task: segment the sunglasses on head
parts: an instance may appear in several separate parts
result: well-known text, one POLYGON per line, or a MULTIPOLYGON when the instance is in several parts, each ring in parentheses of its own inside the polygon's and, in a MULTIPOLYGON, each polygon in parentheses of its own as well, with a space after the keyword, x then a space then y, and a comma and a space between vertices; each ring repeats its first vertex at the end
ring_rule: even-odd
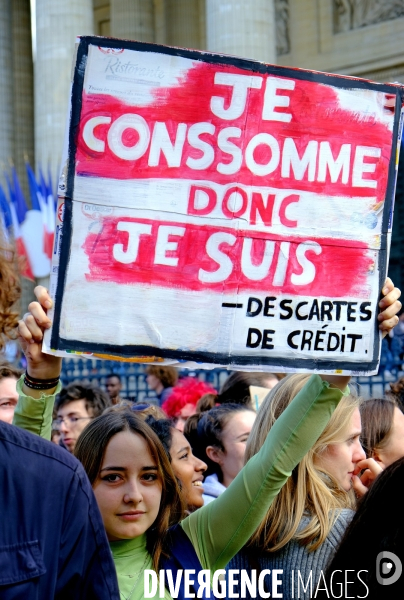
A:
POLYGON ((148 403, 135 403, 131 406, 131 410, 136 411, 140 411, 145 410, 151 407, 152 405, 148 403))

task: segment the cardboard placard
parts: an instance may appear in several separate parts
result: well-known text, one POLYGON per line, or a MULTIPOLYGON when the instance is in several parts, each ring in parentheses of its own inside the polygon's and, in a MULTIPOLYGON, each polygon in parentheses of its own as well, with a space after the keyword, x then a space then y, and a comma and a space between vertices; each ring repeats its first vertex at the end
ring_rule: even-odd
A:
POLYGON ((377 323, 377 302, 386 273, 401 126, 402 87, 353 78, 281 67, 221 55, 104 38, 83 37, 78 45, 72 90, 72 101, 64 164, 59 185, 59 205, 52 286, 55 299, 54 324, 46 339, 45 349, 57 352, 74 351, 127 358, 138 356, 260 370, 304 370, 371 373, 377 369, 380 345, 377 323))

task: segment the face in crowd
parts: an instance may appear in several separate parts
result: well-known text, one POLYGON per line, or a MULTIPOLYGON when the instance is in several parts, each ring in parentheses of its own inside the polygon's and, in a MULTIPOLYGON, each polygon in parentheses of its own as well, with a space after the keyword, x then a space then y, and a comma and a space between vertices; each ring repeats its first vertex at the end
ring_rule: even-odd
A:
POLYGON ((156 375, 149 373, 146 378, 147 385, 150 390, 155 391, 157 394, 161 393, 164 389, 164 387, 161 382, 156 375))
POLYGON ((85 401, 83 398, 69 402, 57 410, 56 426, 58 427, 60 434, 60 439, 69 451, 73 453, 78 437, 93 418, 93 415, 87 410, 85 401))
POLYGON ((182 407, 178 414, 175 418, 175 428, 181 432, 184 432, 185 425, 189 417, 195 414, 196 410, 196 405, 192 403, 188 403, 183 407, 182 407))
POLYGON ((323 453, 316 456, 315 462, 316 466, 325 471, 338 483, 340 487, 346 491, 350 490, 352 486, 352 479, 356 473, 357 463, 365 459, 366 456, 360 442, 361 430, 361 418, 359 408, 356 408, 352 416, 346 429, 345 440, 342 442, 328 445, 323 453))
POLYGON ((380 448, 374 451, 374 457, 381 465, 384 468, 390 465, 397 460, 404 457, 404 415, 400 409, 395 405, 391 427, 388 436, 387 443, 380 448))
POLYGON ((202 495, 203 493, 203 485, 204 473, 207 468, 207 464, 194 455, 188 442, 182 432, 177 429, 171 428, 172 438, 170 450, 171 462, 173 470, 180 482, 181 488, 188 508, 193 509, 201 507, 204 503, 202 495))
MULTIPOLYGON (((122 431, 112 437, 106 449, 99 474, 94 485, 94 491, 104 522, 109 540, 130 539, 142 535, 153 525, 159 512, 162 492, 162 476, 146 442, 141 436, 130 431, 122 431)), ((207 465, 194 456, 186 439, 179 430, 172 429, 171 465, 175 475, 178 479, 188 508, 197 508, 203 506, 203 475, 207 465)))
POLYGON ((218 463, 222 472, 222 483, 227 488, 244 466, 244 460, 247 441, 256 418, 256 413, 251 410, 241 410, 234 413, 223 428, 221 435, 221 448, 214 446, 208 446, 206 449, 207 456, 214 462, 218 463))
POLYGON ((18 401, 18 394, 16 388, 17 379, 13 377, 4 377, 0 379, 0 420, 10 424, 13 422, 14 411, 18 401))
MULTIPOLYGON (((108 538, 112 541, 137 538, 152 528, 149 533, 152 537, 155 550, 153 561, 159 554, 159 545, 168 527, 182 517, 184 508, 178 480, 174 472, 167 453, 166 444, 162 442, 156 432, 144 421, 151 413, 141 415, 129 410, 119 410, 107 412, 92 421, 82 434, 76 446, 75 455, 82 463, 92 484, 105 526, 108 538)), ((165 432, 170 424, 164 419, 165 432)))
MULTIPOLYGON (((400 397, 394 393, 385 398, 373 398, 364 402, 360 407, 362 422, 362 440, 367 456, 373 458, 384 469, 400 458, 404 457, 404 415, 402 411, 400 397)), ((401 388, 402 382, 398 381, 394 386, 398 384, 401 388)))
POLYGON ((119 402, 119 397, 122 389, 122 385, 120 379, 115 375, 107 377, 105 386, 112 403, 115 404, 119 402))
POLYGON ((194 455, 190 444, 185 435, 173 426, 173 422, 166 418, 163 412, 154 408, 145 404, 145 409, 141 409, 141 412, 135 412, 145 418, 147 423, 156 434, 162 443, 166 454, 169 458, 172 469, 180 485, 182 491, 182 495, 187 507, 190 511, 203 506, 203 484, 204 474, 207 468, 206 463, 194 455))
POLYGON ((112 541, 135 538, 143 534, 153 525, 159 512, 162 492, 162 481, 156 461, 153 457, 145 440, 139 435, 130 431, 122 431, 112 437, 106 449, 99 474, 93 487, 109 540, 112 541))

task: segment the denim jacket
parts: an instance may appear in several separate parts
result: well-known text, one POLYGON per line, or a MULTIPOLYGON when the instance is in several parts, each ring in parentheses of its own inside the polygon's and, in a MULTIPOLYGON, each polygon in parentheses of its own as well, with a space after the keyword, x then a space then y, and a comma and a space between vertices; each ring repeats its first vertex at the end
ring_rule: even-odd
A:
POLYGON ((55 445, 14 426, 0 422, 0 599, 5 600, 80 600, 119 600, 119 595, 115 570, 102 522, 90 484, 81 465, 73 456, 55 445))

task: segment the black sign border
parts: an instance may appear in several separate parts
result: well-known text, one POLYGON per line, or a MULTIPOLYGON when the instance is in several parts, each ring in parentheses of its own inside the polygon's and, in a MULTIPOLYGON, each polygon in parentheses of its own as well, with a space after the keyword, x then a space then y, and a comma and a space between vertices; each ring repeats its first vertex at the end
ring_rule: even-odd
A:
MULTIPOLYGON (((401 107, 404 97, 404 90, 393 85, 376 83, 345 76, 268 64, 227 55, 222 55, 146 43, 92 36, 82 36, 77 51, 71 95, 71 111, 68 142, 68 169, 61 244, 53 324, 51 336, 51 349, 88 353, 110 355, 119 358, 126 357, 145 356, 222 365, 258 366, 285 367, 295 369, 362 372, 376 371, 381 344, 378 333, 378 321, 374 319, 374 339, 373 356, 367 362, 337 361, 317 357, 300 359, 295 357, 291 359, 272 356, 238 356, 216 353, 161 349, 151 346, 138 345, 122 346, 111 344, 90 343, 72 339, 68 340, 60 336, 60 323, 66 278, 71 250, 72 230, 72 206, 74 189, 76 142, 80 121, 85 70, 90 45, 106 48, 119 49, 129 49, 138 51, 159 53, 217 64, 229 65, 261 74, 269 74, 326 84, 345 89, 368 89, 396 95, 395 122, 392 139, 392 157, 395 156, 398 138, 401 107)), ((379 252, 380 275, 379 280, 379 290, 383 285, 387 271, 387 260, 388 226, 393 205, 397 172, 394 159, 390 164, 382 222, 381 245, 379 252)))

